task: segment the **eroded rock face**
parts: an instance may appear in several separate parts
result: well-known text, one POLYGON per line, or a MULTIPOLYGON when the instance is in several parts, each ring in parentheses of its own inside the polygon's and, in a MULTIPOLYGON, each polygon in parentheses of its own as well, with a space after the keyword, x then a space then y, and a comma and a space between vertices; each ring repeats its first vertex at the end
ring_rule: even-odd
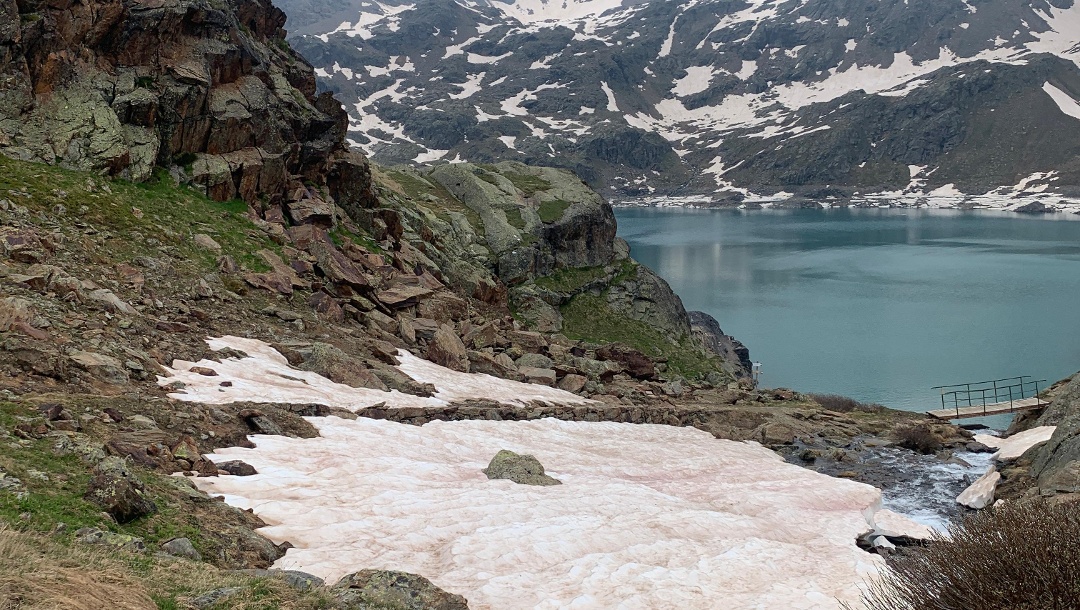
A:
POLYGON ((544 468, 533 455, 523 455, 507 450, 500 450, 492 459, 487 468, 483 471, 489 479, 507 479, 519 484, 541 486, 558 485, 562 482, 545 474, 544 468))
POLYGON ((328 92, 317 96, 312 67, 284 43, 285 15, 267 0, 165 0, 149 3, 132 0, 91 0, 77 4, 0 1, 0 150, 10 156, 89 170, 139 181, 149 178, 155 166, 171 167, 175 176, 201 185, 212 198, 294 202, 288 209, 325 210, 325 195, 303 184, 327 185, 330 197, 345 194, 359 200, 370 200, 370 178, 365 159, 348 151, 342 139, 348 122, 344 111, 328 92), (342 178, 355 182, 346 189, 342 178))
POLYGON ((335 596, 344 608, 359 610, 376 607, 399 608, 403 610, 468 610, 467 600, 461 596, 444 591, 422 576, 403 572, 384 570, 364 570, 343 576, 334 586, 335 596))

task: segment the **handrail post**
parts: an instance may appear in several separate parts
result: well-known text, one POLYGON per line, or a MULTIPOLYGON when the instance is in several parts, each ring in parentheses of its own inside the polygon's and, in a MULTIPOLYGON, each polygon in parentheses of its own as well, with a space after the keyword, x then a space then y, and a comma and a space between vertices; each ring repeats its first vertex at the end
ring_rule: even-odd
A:
MULTIPOLYGON (((1014 411, 1013 399, 1013 395, 1012 386, 1009 387, 1010 401, 1010 411, 1014 411)), ((1021 397, 1023 392, 1021 387, 1021 397)))
POLYGON ((1036 405, 1037 407, 1041 407, 1041 398, 1039 395, 1038 381, 1037 379, 1034 383, 1035 387, 1035 396, 1037 400, 1037 404, 1036 405))

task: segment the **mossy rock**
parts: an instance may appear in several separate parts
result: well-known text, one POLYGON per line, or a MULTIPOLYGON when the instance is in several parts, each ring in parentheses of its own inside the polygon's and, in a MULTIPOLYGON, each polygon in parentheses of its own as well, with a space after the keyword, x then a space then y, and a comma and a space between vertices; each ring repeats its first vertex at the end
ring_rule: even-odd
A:
POLYGON ((500 450, 492 459, 487 468, 483 470, 489 479, 507 479, 519 484, 542 486, 558 485, 562 482, 545 474, 544 468, 534 456, 518 454, 508 450, 500 450))

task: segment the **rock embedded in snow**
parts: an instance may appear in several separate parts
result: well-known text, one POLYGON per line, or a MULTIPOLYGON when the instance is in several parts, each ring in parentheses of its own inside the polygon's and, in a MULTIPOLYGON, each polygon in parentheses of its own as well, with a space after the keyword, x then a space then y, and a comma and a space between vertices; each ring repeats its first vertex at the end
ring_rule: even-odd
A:
POLYGON ((333 580, 361 566, 422 574, 443 590, 466 596, 473 610, 636 607, 660 610, 713 610, 722 598, 726 608, 839 608, 838 600, 857 604, 861 584, 879 568, 881 559, 858 548, 854 541, 870 528, 867 515, 879 506, 881 492, 864 484, 828 477, 788 463, 761 445, 719 440, 700 430, 657 425, 569 422, 559 420, 431 422, 419 427, 363 418, 351 421, 330 417, 311 419, 321 438, 257 437, 255 449, 223 448, 212 459, 242 459, 258 469, 260 476, 195 478, 195 485, 239 508, 251 508, 270 525, 259 531, 273 540, 296 544, 274 567, 301 570, 333 580), (532 455, 554 470, 563 485, 541 487, 493 483, 481 471, 494 453, 503 448, 532 455))
POLYGON ((881 509, 872 514, 873 534, 893 538, 908 538, 916 540, 930 540, 934 535, 934 530, 929 526, 916 522, 905 516, 886 509, 881 509))
POLYGON ((1000 474, 993 466, 983 476, 978 479, 962 492, 956 499, 957 503, 976 510, 984 508, 990 505, 994 502, 994 495, 997 485, 1001 478, 1000 474))
POLYGON ((500 450, 492 459, 487 467, 482 471, 490 479, 507 479, 519 484, 541 486, 561 485, 561 481, 545 474, 544 466, 532 455, 521 455, 508 450, 500 450))

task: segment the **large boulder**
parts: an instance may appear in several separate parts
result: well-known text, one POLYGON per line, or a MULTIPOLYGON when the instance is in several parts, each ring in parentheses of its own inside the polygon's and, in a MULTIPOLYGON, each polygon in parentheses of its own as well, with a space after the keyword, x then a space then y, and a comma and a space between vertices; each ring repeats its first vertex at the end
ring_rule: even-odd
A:
POLYGON ((384 570, 363 570, 343 577, 331 588, 341 607, 347 610, 370 610, 376 608, 393 608, 397 610, 468 610, 467 600, 461 596, 444 591, 422 576, 403 572, 384 570))
POLYGON ((386 384, 376 376, 364 362, 358 358, 351 356, 333 345, 322 343, 315 343, 308 349, 299 350, 304 359, 298 368, 317 373, 335 382, 358 388, 369 388, 384 391, 388 390, 386 384))
POLYGON ((144 485, 133 473, 123 459, 110 455, 95 467, 85 496, 87 500, 99 506, 119 523, 126 523, 156 512, 158 506, 146 496, 144 485))
POLYGON ((427 348, 427 358, 432 362, 453 370, 463 372, 469 372, 469 360, 467 351, 464 344, 452 328, 447 325, 443 325, 435 333, 427 348))
POLYGON ((488 467, 482 471, 490 479, 507 479, 519 484, 541 486, 560 485, 561 481, 545 474, 544 468, 534 456, 518 454, 508 450, 500 450, 491 460, 488 467))
POLYGON ((656 377, 655 365, 651 359, 639 350, 620 343, 614 343, 602 347, 597 350, 597 356, 602 360, 616 362, 622 366, 628 374, 639 379, 652 379, 656 377))

